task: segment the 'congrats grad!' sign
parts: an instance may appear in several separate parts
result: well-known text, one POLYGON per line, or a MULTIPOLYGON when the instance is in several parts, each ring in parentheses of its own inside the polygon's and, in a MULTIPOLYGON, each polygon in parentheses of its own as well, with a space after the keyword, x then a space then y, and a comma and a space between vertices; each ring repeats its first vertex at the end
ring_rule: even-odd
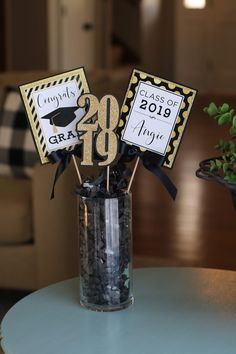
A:
POLYGON ((83 67, 75 70, 24 85, 20 86, 20 89, 29 120, 33 135, 42 163, 48 162, 47 156, 53 151, 61 149, 73 150, 78 143, 78 134, 76 128, 77 124, 85 114, 84 108, 79 108, 77 104, 78 99, 82 94, 90 92, 89 90, 83 67))

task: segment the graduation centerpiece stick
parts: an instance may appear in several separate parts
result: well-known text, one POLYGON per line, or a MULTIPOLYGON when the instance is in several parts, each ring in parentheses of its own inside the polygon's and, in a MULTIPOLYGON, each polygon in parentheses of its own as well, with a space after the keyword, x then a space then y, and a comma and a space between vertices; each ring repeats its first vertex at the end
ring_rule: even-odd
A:
POLYGON ((130 192, 131 186, 136 172, 138 165, 140 161, 140 157, 138 156, 136 160, 134 168, 129 182, 127 190, 128 194, 130 192))
POLYGON ((83 152, 81 165, 94 166, 94 165, 103 166, 107 166, 107 180, 106 184, 107 192, 109 192, 109 183, 110 165, 116 158, 118 151, 118 137, 115 131, 119 122, 119 106, 115 97, 110 95, 103 96, 100 102, 99 102, 96 96, 90 94, 86 94, 78 98, 78 106, 81 107, 88 105, 88 110, 84 116, 77 124, 77 131, 84 134, 79 137, 83 142, 83 152), (93 158, 93 153, 94 149, 101 158, 105 158, 106 159, 98 162, 93 158))
POLYGON ((54 194, 54 186, 57 180, 69 163, 72 158, 80 184, 82 180, 76 160, 75 156, 78 155, 78 147, 80 143, 76 127, 78 122, 84 115, 86 109, 78 107, 77 102, 78 98, 85 93, 89 93, 89 89, 84 69, 79 67, 78 69, 70 71, 23 85, 19 87, 25 107, 33 136, 39 155, 42 164, 59 162, 58 168, 56 174, 53 187, 52 198, 54 194))
POLYGON ((109 182, 110 170, 110 166, 107 166, 107 182, 106 189, 107 187, 107 192, 109 192, 109 182))
POLYGON ((168 179, 168 177, 161 172, 160 166, 171 168, 173 164, 194 99, 196 94, 196 90, 184 86, 143 72, 135 69, 132 74, 121 112, 120 133, 121 139, 129 145, 128 151, 135 145, 137 159, 133 171, 128 187, 127 191, 129 191, 135 175, 139 161, 143 160, 144 166, 161 178, 167 189, 175 196, 176 192, 168 179), (154 154, 156 154, 156 162, 159 162, 155 166, 155 158, 154 154))
POLYGON ((78 107, 84 107, 88 103, 88 110, 84 116, 77 124, 77 130, 80 134, 81 132, 85 133, 79 137, 83 142, 83 152, 81 165, 93 166, 98 164, 98 166, 107 166, 115 160, 118 150, 118 137, 114 130, 116 129, 119 121, 119 106, 115 96, 107 95, 102 98, 100 102, 98 101, 97 97, 91 94, 85 94, 78 98, 78 107), (97 162, 93 157, 93 153, 94 147, 99 156, 107 159, 97 162))
POLYGON ((79 170, 78 165, 76 161, 76 159, 73 153, 72 158, 73 162, 75 167, 78 178, 80 184, 82 184, 82 178, 79 170))

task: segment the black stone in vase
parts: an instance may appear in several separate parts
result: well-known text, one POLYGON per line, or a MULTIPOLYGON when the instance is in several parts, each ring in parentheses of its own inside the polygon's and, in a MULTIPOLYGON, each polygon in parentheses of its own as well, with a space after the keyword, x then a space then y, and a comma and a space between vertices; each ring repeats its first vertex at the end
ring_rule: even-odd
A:
POLYGON ((80 244, 80 301, 82 305, 93 310, 102 311, 109 311, 118 310, 126 307, 133 302, 132 291, 132 243, 131 216, 132 210, 130 194, 125 193, 121 196, 116 198, 90 198, 79 196, 79 222, 80 244))

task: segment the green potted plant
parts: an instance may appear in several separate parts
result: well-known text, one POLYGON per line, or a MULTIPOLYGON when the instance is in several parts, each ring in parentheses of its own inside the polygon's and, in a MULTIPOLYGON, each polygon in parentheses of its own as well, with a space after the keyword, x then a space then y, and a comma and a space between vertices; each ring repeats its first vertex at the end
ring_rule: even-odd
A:
POLYGON ((227 140, 221 139, 215 146, 216 150, 220 151, 220 156, 212 158, 205 160, 200 163, 200 167, 196 173, 198 177, 208 180, 216 181, 221 183, 231 191, 232 196, 235 209, 236 211, 236 114, 234 113, 234 109, 230 108, 229 104, 225 103, 221 106, 217 107, 215 103, 213 102, 209 104, 209 106, 204 108, 204 112, 205 112, 211 117, 213 117, 219 126, 228 125, 229 127, 229 139, 227 140))

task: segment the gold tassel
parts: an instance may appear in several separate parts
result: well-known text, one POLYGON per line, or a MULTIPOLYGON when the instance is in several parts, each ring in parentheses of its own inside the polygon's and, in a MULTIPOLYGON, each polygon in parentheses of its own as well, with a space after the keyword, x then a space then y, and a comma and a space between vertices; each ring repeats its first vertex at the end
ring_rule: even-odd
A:
POLYGON ((53 130, 53 132, 55 135, 58 131, 58 130, 55 124, 54 123, 53 121, 53 128, 52 126, 53 130))

